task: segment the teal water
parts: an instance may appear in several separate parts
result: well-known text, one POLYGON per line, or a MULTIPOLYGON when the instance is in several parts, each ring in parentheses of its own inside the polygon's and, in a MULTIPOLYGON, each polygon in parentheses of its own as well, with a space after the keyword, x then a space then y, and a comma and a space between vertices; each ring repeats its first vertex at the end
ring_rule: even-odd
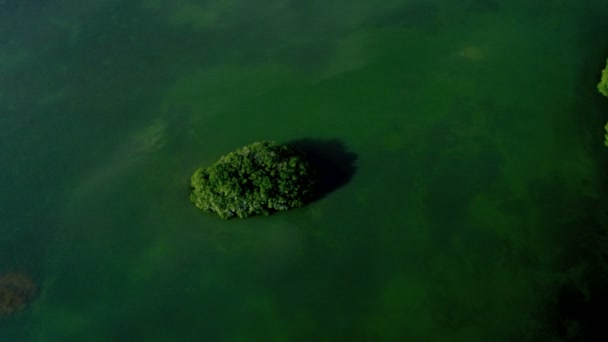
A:
POLYGON ((22 2, 7 0, 0 3, 0 273, 16 269, 33 275, 41 290, 30 308, 0 322, 0 341, 534 341, 565 340, 576 335, 581 323, 558 317, 558 294, 567 283, 586 293, 584 242, 589 204, 600 197, 603 113, 606 107, 595 88, 608 50, 598 37, 608 31, 608 3, 599 0, 509 1, 496 0, 286 1, 253 3, 235 0, 47 1, 22 2), (225 221, 198 211, 188 200, 188 178, 194 170, 243 145, 262 139, 337 141, 356 156, 356 171, 348 183, 305 208, 265 217, 225 221))

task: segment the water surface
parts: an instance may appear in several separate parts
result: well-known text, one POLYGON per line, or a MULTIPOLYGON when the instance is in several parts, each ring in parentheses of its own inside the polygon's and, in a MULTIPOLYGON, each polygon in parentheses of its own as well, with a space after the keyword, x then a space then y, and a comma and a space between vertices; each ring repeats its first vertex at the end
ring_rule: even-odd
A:
POLYGON ((163 341, 186 340, 225 341, 525 341, 564 338, 568 333, 556 313, 556 294, 565 283, 581 284, 585 261, 576 255, 586 201, 598 196, 597 156, 601 147, 601 106, 594 88, 607 50, 596 41, 607 27, 608 4, 601 1, 462 1, 436 0, 261 2, 207 0, 71 1, 0 2, 0 272, 16 269, 31 273, 40 285, 40 295, 29 309, 0 323, 0 341, 163 341), (286 142, 301 139, 337 142, 356 157, 356 172, 348 183, 305 208, 265 217, 225 221, 198 211, 188 200, 188 180, 194 170, 243 145, 264 139, 286 142))

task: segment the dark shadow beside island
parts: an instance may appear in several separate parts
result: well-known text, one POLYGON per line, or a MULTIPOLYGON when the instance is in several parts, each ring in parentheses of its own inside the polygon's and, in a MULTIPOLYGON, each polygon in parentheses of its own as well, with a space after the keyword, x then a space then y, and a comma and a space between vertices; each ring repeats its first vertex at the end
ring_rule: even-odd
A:
POLYGON ((319 177, 318 183, 315 194, 311 201, 319 200, 349 183, 354 176, 356 169, 357 154, 349 151, 344 143, 337 139, 319 139, 305 138, 292 141, 286 143, 286 145, 295 147, 305 153, 311 166, 318 171, 319 177))

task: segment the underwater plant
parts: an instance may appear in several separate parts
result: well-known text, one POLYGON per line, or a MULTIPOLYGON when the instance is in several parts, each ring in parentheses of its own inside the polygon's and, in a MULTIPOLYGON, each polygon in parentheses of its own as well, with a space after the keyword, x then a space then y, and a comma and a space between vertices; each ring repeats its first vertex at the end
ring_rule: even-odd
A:
POLYGON ((9 316, 26 308, 36 296, 37 291, 37 287, 31 277, 23 273, 13 272, 9 272, 0 276, 0 318, 9 316))
POLYGON ((259 141, 243 147, 223 156, 216 162, 209 167, 197 169, 191 177, 191 191, 190 199, 196 206, 204 211, 217 213, 221 218, 226 219, 236 216, 243 218, 258 214, 268 215, 275 211, 280 211, 303 206, 313 198, 315 185, 317 181, 317 173, 307 159, 305 153, 296 148, 271 141, 259 141))

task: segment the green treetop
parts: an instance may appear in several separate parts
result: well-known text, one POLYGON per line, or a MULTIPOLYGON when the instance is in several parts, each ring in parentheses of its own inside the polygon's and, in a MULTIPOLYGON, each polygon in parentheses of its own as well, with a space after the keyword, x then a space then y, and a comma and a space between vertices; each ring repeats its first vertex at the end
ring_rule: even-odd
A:
POLYGON ((272 211, 285 210, 296 207, 301 207, 312 198, 316 177, 316 173, 307 160, 304 153, 291 147, 268 141, 261 141, 248 145, 221 157, 217 162, 206 168, 200 168, 194 172, 191 178, 192 191, 190 197, 191 201, 199 208, 205 211, 215 212, 221 217, 225 219, 235 216, 242 218, 257 214, 269 215, 272 211))
MULTIPOLYGON (((597 86, 598 91, 603 95, 608 97, 608 60, 607 63, 605 67, 602 71, 602 73, 600 81, 597 86)), ((605 146, 608 146, 608 122, 605 126, 605 138, 604 142, 605 146)))
POLYGON ((599 92, 605 96, 608 96, 608 60, 606 66, 603 70, 602 72, 601 79, 597 86, 599 92))

